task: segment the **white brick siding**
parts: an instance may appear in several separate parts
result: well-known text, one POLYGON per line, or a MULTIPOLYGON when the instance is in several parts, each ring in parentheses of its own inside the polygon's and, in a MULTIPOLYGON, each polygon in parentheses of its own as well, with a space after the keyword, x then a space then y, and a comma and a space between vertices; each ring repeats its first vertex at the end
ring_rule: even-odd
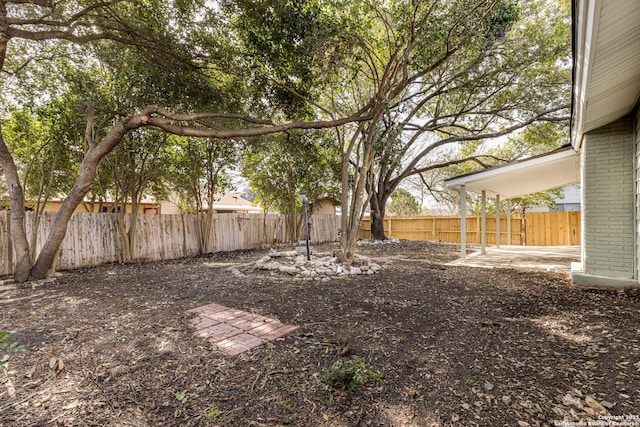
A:
POLYGON ((635 257, 636 234, 635 227, 636 186, 634 168, 636 149, 636 139, 633 120, 625 118, 586 134, 583 141, 582 152, 583 182, 583 218, 584 222, 583 235, 584 256, 583 263, 584 273, 591 275, 628 279, 636 278, 635 257))

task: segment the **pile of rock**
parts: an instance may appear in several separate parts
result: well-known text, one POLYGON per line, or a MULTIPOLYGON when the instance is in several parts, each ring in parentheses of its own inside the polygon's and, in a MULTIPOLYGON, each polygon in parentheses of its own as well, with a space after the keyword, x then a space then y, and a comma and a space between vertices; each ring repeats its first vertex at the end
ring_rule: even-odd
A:
POLYGON ((293 276, 313 278, 325 278, 349 276, 362 275, 371 275, 381 271, 384 267, 376 263, 365 257, 357 256, 355 262, 351 265, 347 265, 338 262, 336 257, 328 256, 320 257, 311 255, 308 261, 306 255, 297 255, 295 251, 281 253, 271 250, 269 254, 254 263, 254 267, 259 270, 273 271, 288 274, 293 276))
POLYGON ((389 238, 384 240, 380 240, 362 239, 357 241, 357 245, 362 246, 370 246, 395 244, 400 242, 401 241, 397 238, 389 238))

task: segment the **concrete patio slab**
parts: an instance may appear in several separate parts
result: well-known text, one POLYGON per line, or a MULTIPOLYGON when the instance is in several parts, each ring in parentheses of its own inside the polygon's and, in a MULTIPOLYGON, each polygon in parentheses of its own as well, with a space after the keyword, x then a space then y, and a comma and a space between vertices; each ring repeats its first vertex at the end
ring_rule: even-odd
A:
POLYGON ((446 265, 461 265, 474 267, 497 268, 536 269, 542 270, 569 273, 571 272, 571 263, 580 261, 580 246, 516 246, 486 247, 485 254, 481 254, 480 247, 473 246, 469 248, 475 252, 467 255, 466 263, 459 259, 449 263, 446 265))
POLYGON ((196 329, 195 334, 199 337, 205 338, 217 345, 226 355, 233 356, 261 345, 268 341, 271 341, 284 336, 298 329, 298 326, 286 325, 274 319, 227 307, 214 303, 187 310, 198 315, 189 321, 196 329))

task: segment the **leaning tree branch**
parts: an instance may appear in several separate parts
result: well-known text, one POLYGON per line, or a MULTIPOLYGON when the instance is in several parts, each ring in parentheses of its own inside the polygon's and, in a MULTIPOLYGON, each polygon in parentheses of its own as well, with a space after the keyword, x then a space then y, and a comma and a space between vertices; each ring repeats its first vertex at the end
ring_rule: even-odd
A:
MULTIPOLYGON (((201 118, 209 113, 187 114, 176 114, 157 106, 149 106, 144 111, 148 113, 136 114, 143 126, 153 127, 171 134, 192 137, 205 137, 225 139, 254 137, 297 129, 325 129, 340 126, 354 122, 364 122, 371 119, 371 114, 362 110, 350 116, 334 120, 307 122, 296 121, 283 124, 273 124, 252 128, 228 129, 217 129, 197 127, 177 123, 174 121, 187 122, 193 122, 201 118)), ((235 118, 247 118, 242 115, 235 118)), ((208 115, 215 116, 215 112, 208 115)), ((254 123, 260 122, 254 119, 254 123)))
POLYGON ((223 119, 238 120, 253 124, 269 126, 273 126, 274 122, 271 120, 267 120, 257 119, 246 115, 227 113, 200 113, 186 114, 174 113, 163 108, 159 107, 156 112, 160 115, 168 119, 176 121, 196 121, 204 119, 223 119))

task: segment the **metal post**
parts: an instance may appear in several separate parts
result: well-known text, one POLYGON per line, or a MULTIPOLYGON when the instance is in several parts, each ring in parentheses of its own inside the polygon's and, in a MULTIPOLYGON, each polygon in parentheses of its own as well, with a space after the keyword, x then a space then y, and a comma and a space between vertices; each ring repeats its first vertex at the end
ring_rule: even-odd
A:
POLYGON ((500 214, 501 214, 500 209, 500 195, 496 195, 496 248, 500 248, 501 239, 500 214))
POLYGON ((507 202, 507 213, 506 211, 507 217, 507 245, 511 245, 511 202, 510 198, 507 202))
POLYGON ((303 204, 303 217, 305 233, 306 249, 306 253, 307 259, 309 262, 310 258, 309 233, 308 223, 307 206, 307 199, 305 196, 305 191, 301 190, 299 194, 301 195, 303 204))
POLYGON ((461 202, 460 206, 461 218, 461 259, 463 263, 466 261, 466 187, 464 184, 460 186, 460 192, 461 202))
POLYGON ((486 250, 486 191, 482 189, 481 206, 481 254, 485 254, 486 250))

